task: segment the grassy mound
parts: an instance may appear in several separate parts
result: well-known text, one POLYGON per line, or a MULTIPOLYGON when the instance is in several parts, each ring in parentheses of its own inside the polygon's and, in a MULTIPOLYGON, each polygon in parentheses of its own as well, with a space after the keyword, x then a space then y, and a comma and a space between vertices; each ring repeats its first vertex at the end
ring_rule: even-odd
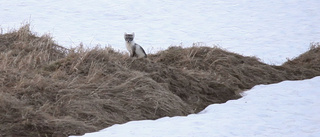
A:
POLYGON ((117 123, 123 123, 134 120, 155 119, 166 116, 172 116, 185 115, 198 112, 210 104, 217 103, 223 103, 229 100, 240 98, 239 93, 258 84, 268 84, 288 80, 296 80, 310 78, 320 75, 320 62, 319 45, 315 45, 307 52, 295 59, 290 60, 281 66, 273 66, 262 63, 256 57, 247 57, 225 51, 215 47, 193 47, 189 48, 171 47, 166 50, 150 55, 148 59, 134 60, 125 54, 117 52, 110 48, 99 48, 85 49, 82 45, 74 49, 66 49, 54 43, 50 37, 45 35, 40 37, 30 32, 28 24, 18 30, 4 34, 0 34, 0 136, 59 136, 78 135, 99 130, 117 123))

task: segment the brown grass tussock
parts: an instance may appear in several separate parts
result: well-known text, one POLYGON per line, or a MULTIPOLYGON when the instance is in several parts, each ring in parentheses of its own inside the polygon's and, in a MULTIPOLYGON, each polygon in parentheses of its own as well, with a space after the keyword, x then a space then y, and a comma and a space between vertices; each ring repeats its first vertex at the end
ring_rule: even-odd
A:
POLYGON ((86 49, 81 45, 73 49, 67 49, 56 44, 49 35, 37 36, 29 30, 29 25, 25 25, 18 30, 4 34, 0 34, 0 136, 59 136, 78 135, 99 130, 114 124, 123 123, 134 120, 155 119, 167 116, 182 116, 199 112, 212 103, 223 103, 229 100, 240 98, 240 92, 249 89, 258 84, 267 84, 279 82, 285 80, 298 80, 310 78, 320 75, 320 44, 314 44, 309 51, 296 58, 285 63, 281 66, 275 66, 262 63, 257 58, 244 56, 215 47, 194 46, 189 48, 171 47, 166 50, 148 56, 148 59, 134 60, 127 55, 116 51, 109 47, 104 48, 98 47, 86 49))

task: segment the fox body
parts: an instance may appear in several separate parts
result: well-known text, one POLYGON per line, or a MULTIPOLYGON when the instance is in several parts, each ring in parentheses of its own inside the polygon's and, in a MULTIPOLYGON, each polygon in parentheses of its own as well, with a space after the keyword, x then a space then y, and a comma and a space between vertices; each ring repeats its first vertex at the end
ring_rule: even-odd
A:
POLYGON ((138 44, 134 42, 134 33, 130 34, 125 33, 124 36, 124 38, 126 42, 126 47, 130 54, 130 57, 134 57, 141 58, 145 57, 146 59, 147 55, 142 47, 138 44))

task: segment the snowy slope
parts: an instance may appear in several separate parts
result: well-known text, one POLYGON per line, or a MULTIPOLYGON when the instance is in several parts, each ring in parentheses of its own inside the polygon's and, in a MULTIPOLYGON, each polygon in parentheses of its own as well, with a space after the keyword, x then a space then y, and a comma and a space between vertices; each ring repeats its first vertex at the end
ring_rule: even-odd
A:
MULTIPOLYGON (((12 28, 19 28, 23 22, 29 21, 33 27, 33 31, 42 34, 50 32, 57 43, 66 47, 76 46, 81 42, 88 46, 103 45, 110 45, 114 48, 125 52, 123 32, 136 32, 136 42, 143 46, 148 53, 164 49, 171 45, 179 45, 190 46, 195 42, 203 42, 209 46, 216 44, 223 48, 240 54, 256 56, 266 63, 280 65, 287 59, 295 57, 308 50, 310 42, 320 42, 320 0, 270 0, 266 1, 252 0, 197 0, 172 1, 160 0, 119 0, 115 1, 107 0, 88 0, 84 1, 72 0, 30 0, 26 1, 16 0, 0 0, 0 21, 1 33, 6 32, 12 28)), ((320 136, 319 100, 316 99, 320 96, 319 89, 320 77, 311 80, 284 82, 278 84, 258 86, 247 92, 243 98, 225 103, 212 105, 199 114, 190 115, 186 117, 163 118, 158 120, 136 121, 121 125, 115 125, 100 132, 89 134, 85 136, 320 136)))
POLYGON ((236 100, 229 101, 223 104, 214 104, 209 106, 204 110, 198 114, 194 114, 183 117, 167 117, 156 120, 133 121, 120 125, 115 125, 95 133, 86 133, 83 137, 164 137, 208 137, 237 136, 241 137, 246 136, 258 136, 291 137, 307 137, 305 136, 315 137, 320 136, 320 88, 320 77, 316 77, 312 79, 300 81, 285 81, 277 84, 267 85, 259 85, 246 92, 243 98, 236 100))
POLYGON ((114 48, 125 52, 125 47, 123 37, 124 32, 135 32, 136 36, 136 42, 143 46, 147 53, 158 51, 160 49, 165 49, 171 45, 179 45, 190 46, 195 42, 203 42, 210 47, 214 44, 218 45, 225 49, 245 55, 253 55, 257 56, 267 63, 274 64, 281 64, 288 58, 292 58, 303 52, 307 51, 311 42, 319 42, 320 34, 320 7, 320 0, 270 0, 266 1, 252 0, 243 0, 239 1, 233 0, 191 0, 177 1, 155 0, 118 0, 114 1, 108 0, 88 0, 84 1, 74 0, 29 0, 27 1, 15 0, 6 1, 2 0, 0 6, 0 25, 5 31, 13 27, 17 28, 20 27, 22 22, 29 21, 33 27, 35 32, 42 34, 49 32, 59 44, 67 47, 72 46, 76 46, 81 42, 88 46, 94 46, 97 44, 106 45, 110 45, 114 48))

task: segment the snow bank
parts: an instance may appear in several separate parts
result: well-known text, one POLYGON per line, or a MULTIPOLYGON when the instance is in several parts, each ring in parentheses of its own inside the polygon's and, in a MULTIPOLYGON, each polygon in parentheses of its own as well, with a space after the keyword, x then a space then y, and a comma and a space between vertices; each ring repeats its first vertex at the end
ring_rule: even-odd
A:
POLYGON ((147 53, 153 53, 166 48, 171 45, 178 45, 181 43, 185 46, 190 46, 195 42, 204 42, 209 46, 216 44, 233 52, 239 53, 249 56, 257 56, 267 63, 279 65, 286 61, 286 58, 292 58, 308 50, 310 42, 318 42, 320 35, 320 17, 319 0, 271 0, 265 1, 245 0, 241 1, 227 0, 216 0, 212 1, 202 0, 195 1, 191 0, 177 1, 149 0, 141 0, 137 1, 123 0, 112 1, 104 0, 91 0, 83 1, 71 0, 67 1, 61 0, 48 0, 44 1, 32 0, 25 1, 15 0, 2 2, 0 6, 0 26, 4 28, 18 28, 22 22, 29 21, 34 26, 35 32, 44 33, 50 32, 54 37, 58 44, 67 47, 71 46, 75 47, 82 41, 84 45, 93 47, 97 44, 106 45, 111 45, 116 49, 125 51, 125 47, 123 37, 124 32, 135 32, 136 36, 136 42, 143 46, 147 53))
POLYGON ((116 125, 94 133, 87 133, 82 137, 103 137, 101 136, 116 137, 134 136, 145 137, 161 137, 165 136, 184 137, 225 136, 286 136, 290 137, 297 136, 320 136, 320 119, 319 112, 320 100, 318 99, 320 96, 320 84, 319 86, 320 77, 316 77, 312 79, 300 81, 285 81, 280 83, 268 85, 259 85, 246 92, 243 98, 236 100, 229 101, 223 104, 214 104, 209 106, 204 110, 198 114, 194 114, 183 117, 167 117, 156 120, 133 121, 120 125, 116 125))

